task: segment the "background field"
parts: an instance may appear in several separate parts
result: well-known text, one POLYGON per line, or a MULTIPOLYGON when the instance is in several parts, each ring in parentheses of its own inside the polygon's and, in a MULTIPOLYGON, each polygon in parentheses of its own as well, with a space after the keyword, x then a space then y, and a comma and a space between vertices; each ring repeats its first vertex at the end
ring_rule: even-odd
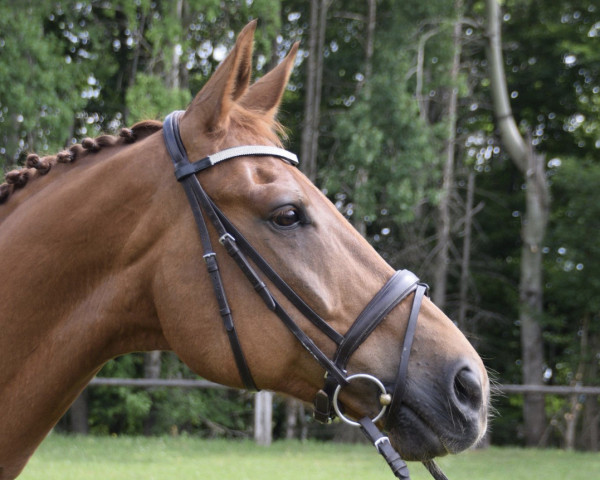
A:
MULTIPOLYGON (((275 480, 394 479, 384 460, 368 445, 280 441, 267 448, 258 446, 250 441, 205 440, 187 437, 81 437, 52 434, 45 440, 18 480, 82 480, 175 479, 179 480, 196 479, 275 480)), ((551 479, 570 480, 590 480, 600 478, 600 454, 591 453, 509 448, 491 448, 440 459, 439 463, 451 480, 521 480, 551 479)), ((431 478, 421 465, 411 462, 410 467, 413 480, 423 480, 431 478)))

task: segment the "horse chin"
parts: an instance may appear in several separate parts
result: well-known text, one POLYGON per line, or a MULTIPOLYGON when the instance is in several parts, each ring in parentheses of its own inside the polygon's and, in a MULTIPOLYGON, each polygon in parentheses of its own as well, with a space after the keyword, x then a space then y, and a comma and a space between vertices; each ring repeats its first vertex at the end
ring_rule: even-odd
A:
POLYGON ((443 430, 435 418, 430 418, 415 409, 403 405, 395 414, 391 422, 388 418, 388 434, 391 444, 400 454, 404 460, 413 461, 423 461, 444 455, 458 453, 470 447, 478 439, 473 436, 468 435, 457 437, 443 430))
POLYGON ((392 446, 399 452, 403 459, 411 461, 422 461, 426 460, 449 453, 440 437, 430 425, 430 423, 419 416, 416 412, 409 408, 403 406, 395 416, 393 424, 394 426, 389 429, 388 433, 392 446))

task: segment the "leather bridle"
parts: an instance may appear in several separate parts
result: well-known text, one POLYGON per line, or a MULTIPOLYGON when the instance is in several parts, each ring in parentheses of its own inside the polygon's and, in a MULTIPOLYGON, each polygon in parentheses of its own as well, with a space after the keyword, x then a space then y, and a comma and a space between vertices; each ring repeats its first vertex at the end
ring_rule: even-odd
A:
MULTIPOLYGON (((276 314, 302 345, 326 371, 324 387, 316 394, 314 416, 318 421, 327 422, 337 415, 346 423, 358 426, 384 457, 397 478, 410 479, 407 465, 374 423, 383 417, 386 409, 394 410, 401 404, 406 384, 408 363, 422 299, 428 289, 414 274, 406 270, 397 271, 367 305, 344 336, 336 331, 295 293, 291 287, 278 275, 219 209, 203 189, 195 174, 216 164, 240 156, 266 156, 277 157, 293 165, 298 165, 298 160, 295 154, 274 146, 250 145, 231 148, 190 163, 179 132, 179 120, 184 111, 174 111, 166 117, 163 126, 165 144, 175 167, 175 176, 184 188, 197 225, 207 267, 222 319, 240 375, 246 389, 254 391, 258 390, 247 363, 239 341, 227 299, 205 217, 210 221, 217 233, 219 241, 250 282, 267 307, 276 314), (346 369, 349 358, 391 311, 391 310, 414 293, 394 389, 391 396, 378 378, 366 373, 348 375, 346 369), (338 402, 338 393, 356 379, 372 381, 381 391, 380 399, 381 409, 376 418, 365 417, 356 422, 347 418, 338 402), (332 360, 314 343, 294 321, 272 294, 253 266, 250 260, 295 308, 338 346, 332 360)), ((431 460, 424 464, 436 479, 442 480, 446 478, 431 460)))

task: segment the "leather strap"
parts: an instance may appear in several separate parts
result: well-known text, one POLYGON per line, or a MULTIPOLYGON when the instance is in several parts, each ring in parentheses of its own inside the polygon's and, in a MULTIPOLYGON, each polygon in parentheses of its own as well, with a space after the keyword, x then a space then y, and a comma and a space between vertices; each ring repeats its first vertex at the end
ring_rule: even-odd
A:
POLYGON ((418 316, 422 300, 428 289, 427 285, 423 284, 417 284, 412 306, 403 342, 402 351, 395 383, 395 387, 392 398, 392 401, 389 407, 390 411, 394 411, 399 408, 405 393, 407 377, 407 372, 412 345, 416 330, 418 316))
POLYGON ((387 436, 384 436, 368 417, 364 417, 358 421, 360 423, 362 432, 384 458, 392 471, 396 477, 402 480, 410 480, 410 476, 407 464, 400 456, 391 445, 387 436))
MULTIPOLYGON (((219 312, 229 340, 236 365, 245 388, 251 391, 257 391, 258 389, 253 379, 243 352, 234 324, 233 319, 219 270, 216 253, 214 252, 200 203, 204 198, 201 186, 195 176, 187 176, 180 181, 183 186, 195 219, 204 253, 204 258, 215 296, 218 304, 219 312)), ((181 115, 181 112, 175 112, 166 118, 163 127, 163 133, 167 149, 175 166, 185 165, 188 161, 186 153, 178 133, 178 127, 176 123, 181 115)))
POLYGON ((364 341, 389 313, 396 306, 408 296, 416 287, 419 280, 418 277, 408 270, 402 270, 396 272, 373 298, 357 318, 345 335, 334 356, 334 362, 343 369, 346 366, 350 356, 364 341))
MULTIPOLYGON (((354 352, 391 311, 395 307, 416 289, 419 281, 418 277, 408 270, 402 270, 395 273, 362 311, 345 335, 334 355, 334 363, 341 369, 345 370, 350 357, 354 352)), ((334 392, 338 385, 334 378, 326 376, 324 386, 317 394, 314 401, 314 419, 326 424, 334 414, 332 406, 332 400, 334 392)), ((418 317, 418 307, 414 317, 418 317)), ((408 359, 402 360, 407 363, 408 359)))

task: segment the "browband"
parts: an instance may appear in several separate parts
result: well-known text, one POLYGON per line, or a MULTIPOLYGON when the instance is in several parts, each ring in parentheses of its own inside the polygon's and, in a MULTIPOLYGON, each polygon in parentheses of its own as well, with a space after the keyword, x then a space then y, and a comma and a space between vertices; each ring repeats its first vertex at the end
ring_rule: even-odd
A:
POLYGON ((197 161, 181 166, 175 170, 175 175, 178 180, 199 172, 223 161, 242 156, 274 156, 286 160, 296 167, 299 162, 297 156, 293 153, 277 147, 260 145, 248 145, 229 148, 203 158, 197 161))

